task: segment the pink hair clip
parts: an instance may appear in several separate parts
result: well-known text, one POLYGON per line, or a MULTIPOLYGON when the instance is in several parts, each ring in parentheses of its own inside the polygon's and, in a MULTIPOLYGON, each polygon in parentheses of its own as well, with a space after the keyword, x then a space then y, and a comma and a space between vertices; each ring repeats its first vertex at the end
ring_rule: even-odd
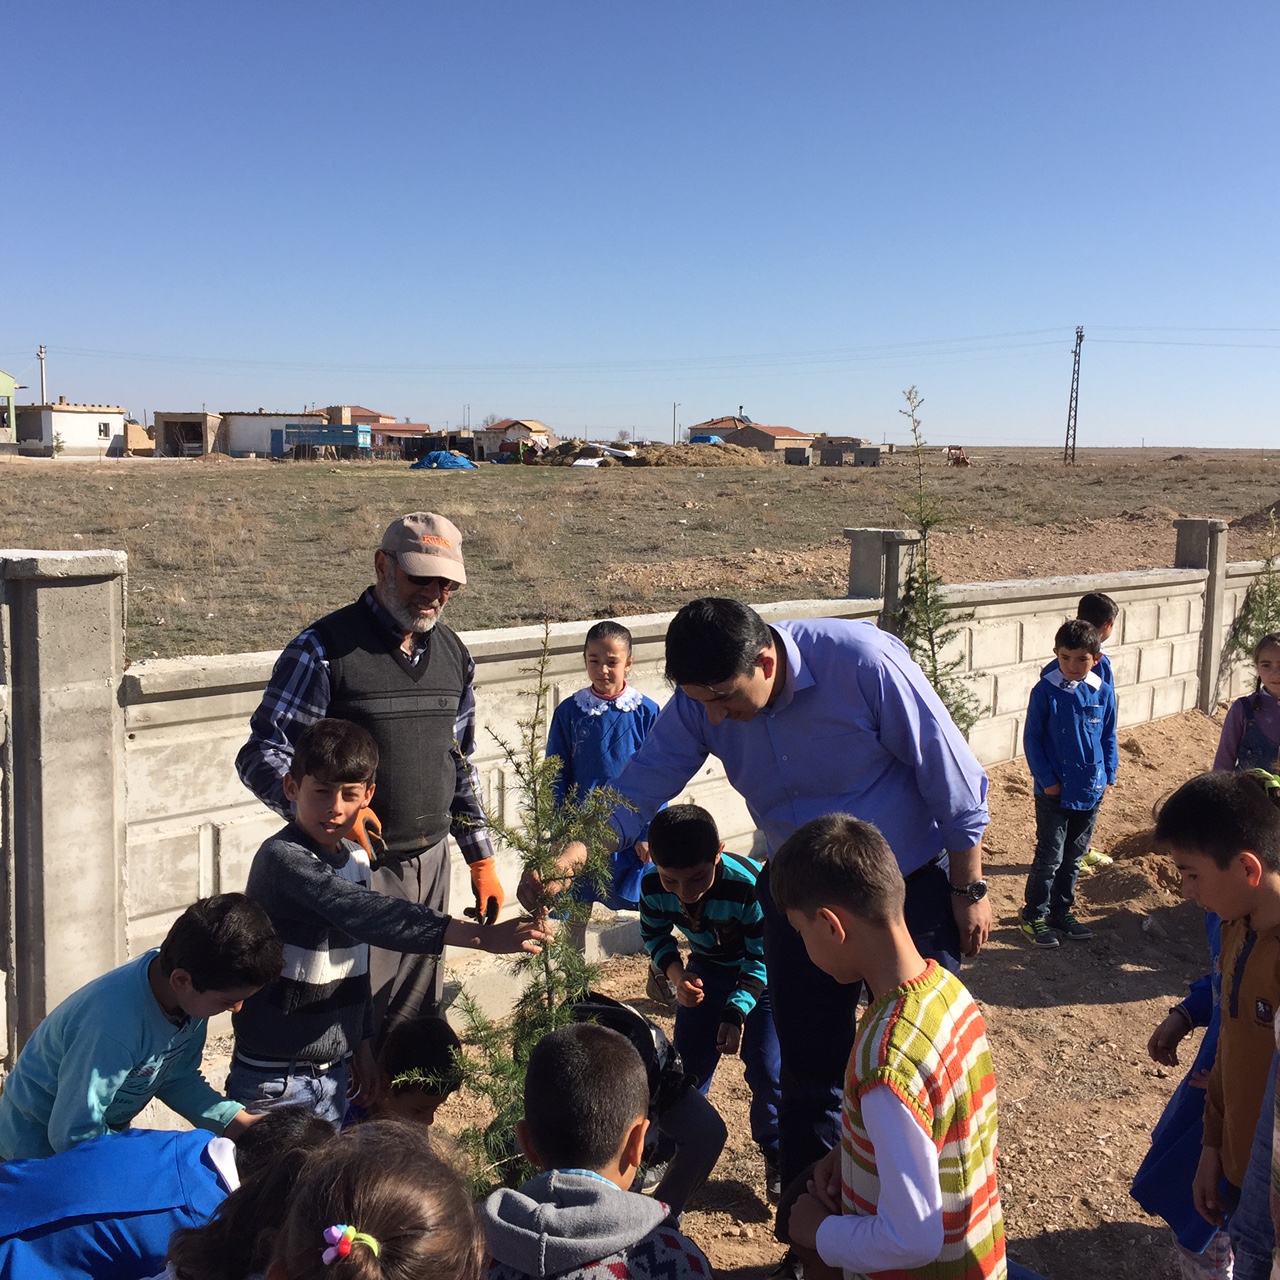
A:
POLYGON ((349 1255, 354 1243, 360 1242, 372 1250, 376 1258, 380 1253, 380 1246, 377 1240, 368 1234, 359 1232, 353 1226, 342 1224, 327 1227, 322 1235, 329 1247, 322 1252, 322 1260, 325 1265, 330 1265, 338 1259, 349 1255))

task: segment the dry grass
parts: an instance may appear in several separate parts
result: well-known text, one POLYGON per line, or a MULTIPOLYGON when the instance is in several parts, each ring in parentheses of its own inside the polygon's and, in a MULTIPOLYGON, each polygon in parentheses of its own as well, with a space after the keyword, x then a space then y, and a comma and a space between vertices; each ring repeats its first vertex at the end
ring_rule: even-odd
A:
MULTIPOLYGON (((749 600, 826 597, 843 595, 843 527, 902 525, 912 472, 901 459, 880 469, 722 468, 576 468, 484 467, 474 472, 410 472, 400 465, 159 462, 0 462, 0 546, 54 549, 121 548, 130 554, 128 649, 132 656, 233 652, 278 647, 308 621, 352 599, 372 578, 372 553, 387 518, 422 507, 448 513, 464 530, 472 585, 451 604, 450 622, 465 629, 673 608, 699 593, 733 594, 749 600)), ((1052 450, 976 450, 974 468, 953 471, 931 461, 931 476, 959 541, 970 527, 994 533, 1035 525, 1045 542, 1039 561, 1030 549, 1012 566, 980 570, 995 577, 1054 571, 1052 544, 1059 530, 1144 509, 1157 525, 1176 514, 1240 517, 1271 505, 1280 489, 1280 459, 1251 451, 1201 451, 1170 459, 1168 450, 1081 451, 1079 466, 1064 470, 1052 450)), ((1231 543, 1232 556, 1249 555, 1257 532, 1240 530, 1231 543)), ((1098 547, 1097 569, 1108 568, 1106 547, 1098 547)))

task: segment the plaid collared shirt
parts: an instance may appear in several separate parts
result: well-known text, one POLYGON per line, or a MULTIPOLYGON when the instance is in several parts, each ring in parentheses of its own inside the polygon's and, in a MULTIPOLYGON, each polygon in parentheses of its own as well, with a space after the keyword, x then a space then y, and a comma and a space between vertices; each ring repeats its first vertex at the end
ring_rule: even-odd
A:
MULTIPOLYGON (((236 768, 241 781, 262 801, 288 821, 293 817, 292 806, 284 797, 283 780, 289 768, 297 739, 303 730, 326 715, 330 700, 329 665, 322 638, 315 628, 305 629, 282 652, 250 724, 251 736, 237 755, 236 768)), ((494 856, 471 760, 475 747, 474 663, 469 656, 463 691, 455 721, 455 793, 450 807, 453 818, 450 830, 468 863, 494 856)), ((404 630, 378 602, 372 586, 360 598, 396 647, 403 641, 404 630)), ((409 659, 416 665, 426 648, 416 645, 409 659)))

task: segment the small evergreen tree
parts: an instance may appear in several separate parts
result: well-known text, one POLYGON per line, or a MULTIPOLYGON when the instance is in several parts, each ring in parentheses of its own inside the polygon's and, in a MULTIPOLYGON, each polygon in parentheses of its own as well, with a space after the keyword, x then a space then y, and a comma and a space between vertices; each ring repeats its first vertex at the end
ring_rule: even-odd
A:
POLYGON ((943 512, 930 493, 925 474, 925 448, 919 411, 924 402, 915 385, 903 392, 908 408, 898 411, 910 419, 915 469, 915 489, 908 514, 921 539, 918 545, 912 549, 899 607, 892 616, 892 629, 902 639, 962 733, 967 735, 983 709, 975 695, 958 674, 963 664, 963 656, 944 657, 947 644, 962 632, 962 624, 975 617, 972 611, 957 613, 941 598, 942 577, 931 564, 931 533, 943 520, 943 512))
POLYGON ((1280 557, 1280 531, 1277 527, 1275 508, 1268 512, 1267 528, 1263 541, 1264 558, 1261 571, 1246 591, 1240 610, 1231 624, 1223 650, 1219 671, 1219 691, 1236 661, 1251 661, 1256 644, 1266 635, 1280 632, 1280 567, 1276 564, 1280 557))
MULTIPOLYGON (((499 1185, 516 1186, 534 1174, 515 1143, 515 1127, 522 1114, 524 1079, 530 1052, 545 1033, 571 1020, 571 1004, 587 995, 597 975, 575 943, 572 929, 561 925, 539 955, 518 956, 512 964, 527 981, 510 1020, 498 1023, 487 1017, 465 990, 458 1002, 467 1026, 470 1049, 461 1062, 463 1085, 491 1116, 464 1129, 458 1140, 473 1159, 472 1187, 477 1197, 499 1185)), ((523 694, 533 702, 530 714, 518 721, 518 737, 513 743, 490 730, 513 777, 518 798, 518 822, 488 816, 487 824, 493 835, 518 854, 523 872, 534 872, 544 887, 541 907, 562 923, 584 922, 590 915, 591 904, 576 900, 572 885, 559 879, 558 853, 568 841, 582 841, 589 850, 588 863, 578 874, 604 896, 610 884, 611 868, 604 842, 613 833, 607 819, 623 799, 613 788, 601 788, 582 794, 572 787, 563 804, 556 805, 555 790, 563 766, 558 756, 544 757, 550 707, 550 624, 546 624, 539 662, 527 669, 534 682, 523 694)))

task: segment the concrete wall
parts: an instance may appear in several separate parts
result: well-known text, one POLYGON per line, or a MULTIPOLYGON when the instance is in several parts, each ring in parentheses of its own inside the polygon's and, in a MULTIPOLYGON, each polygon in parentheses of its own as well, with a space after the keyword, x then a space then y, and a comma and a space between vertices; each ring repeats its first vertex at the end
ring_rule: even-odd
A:
MULTIPOLYGON (((160 939, 181 909, 200 895, 242 887, 253 852, 279 822, 240 785, 232 765, 276 655, 268 653, 142 661, 123 666, 125 556, 116 552, 61 553, 0 551, 0 1028, 0 1057, 15 1047, 52 1005, 87 980, 160 939)), ((1122 725, 1140 723, 1244 691, 1246 675, 1236 669, 1218 682, 1216 660, 1226 628, 1258 566, 1225 564, 1225 529, 1202 520, 1179 532, 1179 559, 1205 562, 1168 570, 947 587, 951 603, 974 612, 953 643, 964 674, 986 709, 970 735, 977 756, 989 765, 1017 756, 1028 692, 1051 653, 1053 633, 1086 590, 1106 591, 1120 603, 1121 616, 1108 648, 1116 674, 1122 725)), ((542 639, 541 627, 526 627, 465 634, 476 660, 480 741, 476 763, 490 810, 509 818, 517 801, 491 730, 514 739, 542 639)), ((911 537, 901 531, 849 530, 854 564, 850 597, 763 606, 765 618, 832 616, 877 620, 894 606, 911 537)), ((752 849, 755 834, 741 799, 729 789, 717 762, 708 762, 681 796, 713 811, 731 849, 752 849)), ((667 614, 627 619, 635 637, 634 683, 661 703, 669 694, 660 674, 667 614)), ((580 654, 587 622, 552 627, 550 676, 556 700, 583 684, 580 654)), ((471 891, 461 859, 454 860, 454 903, 468 904, 471 891)), ((515 859, 500 854, 500 873, 514 887, 515 859)))
POLYGON ((226 448, 230 454, 242 456, 252 452, 261 457, 269 457, 271 433, 272 428, 280 429, 289 424, 325 424, 325 415, 321 413, 305 414, 226 413, 222 415, 222 430, 225 434, 226 448))

